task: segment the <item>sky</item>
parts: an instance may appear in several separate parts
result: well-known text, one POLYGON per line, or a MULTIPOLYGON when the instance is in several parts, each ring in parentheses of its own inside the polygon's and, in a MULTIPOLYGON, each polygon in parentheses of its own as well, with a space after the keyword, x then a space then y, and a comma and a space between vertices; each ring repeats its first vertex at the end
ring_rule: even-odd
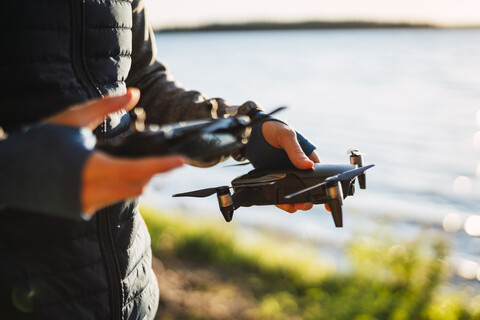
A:
POLYGON ((445 25, 480 25, 480 0, 333 0, 329 1, 309 0, 203 0, 146 0, 151 24, 156 27, 188 26, 220 22, 224 23, 254 21, 291 21, 314 20, 360 20, 388 22, 415 22, 445 25))

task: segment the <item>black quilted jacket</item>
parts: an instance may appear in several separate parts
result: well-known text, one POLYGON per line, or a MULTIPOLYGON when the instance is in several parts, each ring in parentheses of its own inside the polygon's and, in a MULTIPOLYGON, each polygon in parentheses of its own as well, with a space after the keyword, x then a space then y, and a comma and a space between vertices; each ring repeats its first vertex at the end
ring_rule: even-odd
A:
MULTIPOLYGON (((198 92, 184 89, 174 82, 162 64, 156 61, 152 33, 145 21, 144 7, 142 1, 117 0, 1 0, 0 5, 0 97, 0 125, 6 132, 15 132, 67 107, 102 95, 123 93, 128 86, 138 87, 142 93, 140 105, 145 108, 149 122, 164 123, 211 117, 211 102, 198 92)), ((135 201, 121 203, 98 212, 90 221, 68 219, 44 213, 30 212, 0 205, 0 319, 151 319, 155 315, 159 295, 155 277, 151 269, 150 238, 135 201)), ((109 139, 128 129, 129 115, 113 115, 96 133, 98 139, 109 139)), ((219 114, 239 112, 245 114, 257 106, 248 101, 238 109, 217 98, 219 114)))

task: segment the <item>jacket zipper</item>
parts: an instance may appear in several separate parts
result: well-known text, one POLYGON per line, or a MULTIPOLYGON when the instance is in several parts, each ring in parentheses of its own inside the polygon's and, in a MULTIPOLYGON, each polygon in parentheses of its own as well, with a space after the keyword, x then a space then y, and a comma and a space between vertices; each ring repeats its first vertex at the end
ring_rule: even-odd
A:
MULTIPOLYGON (((110 319, 122 319, 121 304, 123 294, 121 284, 120 270, 114 244, 108 208, 106 208, 96 213, 98 238, 104 261, 106 275, 109 287, 110 313, 110 319)), ((85 0, 71 0, 72 35, 71 50, 72 65, 75 72, 80 83, 87 93, 90 98, 97 98, 103 95, 95 85, 88 71, 84 57, 85 0)), ((105 119, 102 129, 103 135, 102 140, 106 140, 107 136, 107 126, 105 119)))
POLYGON ((98 218, 97 223, 99 233, 98 236, 100 240, 100 245, 104 254, 106 274, 109 284, 109 288, 110 306, 111 310, 110 319, 122 319, 121 307, 122 291, 120 284, 120 273, 111 230, 110 227, 110 220, 108 207, 97 213, 98 218))

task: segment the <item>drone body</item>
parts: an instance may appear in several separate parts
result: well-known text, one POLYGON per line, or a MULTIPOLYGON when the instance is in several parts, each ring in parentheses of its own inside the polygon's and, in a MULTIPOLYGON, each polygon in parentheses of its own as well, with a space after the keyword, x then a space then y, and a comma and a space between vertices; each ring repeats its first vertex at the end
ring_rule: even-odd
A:
POLYGON ((230 194, 230 187, 226 186, 205 189, 173 195, 176 197, 186 196, 197 197, 204 197, 216 193, 221 211, 226 221, 231 221, 234 210, 240 207, 246 207, 257 205, 291 204, 298 203, 329 204, 336 227, 343 227, 342 210, 343 200, 348 196, 354 195, 355 190, 354 183, 358 178, 361 190, 366 188, 365 171, 374 165, 363 166, 362 154, 353 149, 350 155, 350 164, 343 165, 321 164, 315 164, 311 170, 302 170, 293 168, 279 169, 257 169, 236 178, 232 182, 233 194, 230 194))

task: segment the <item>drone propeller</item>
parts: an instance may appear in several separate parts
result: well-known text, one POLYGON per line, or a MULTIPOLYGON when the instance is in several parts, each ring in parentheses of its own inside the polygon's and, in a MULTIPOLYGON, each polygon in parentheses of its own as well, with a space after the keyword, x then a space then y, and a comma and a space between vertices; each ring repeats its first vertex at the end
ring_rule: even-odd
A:
MULTIPOLYGON (((207 197, 214 194, 222 191, 228 189, 232 188, 233 187, 225 186, 219 186, 221 187, 216 187, 208 188, 182 193, 172 195, 172 197, 207 197)), ((261 186, 271 185, 275 183, 273 182, 258 182, 260 183, 248 184, 243 184, 237 185, 234 187, 238 189, 245 188, 253 188, 261 186)))
POLYGON ((230 167, 236 167, 249 165, 252 164, 248 161, 244 162, 238 164, 235 164, 224 166, 225 168, 230 167))
POLYGON ((350 148, 347 152, 348 155, 365 155, 365 153, 360 152, 360 150, 356 148, 350 148))
POLYGON ((231 188, 227 186, 220 186, 222 187, 217 187, 202 189, 183 193, 175 194, 171 197, 207 197, 216 193, 221 190, 223 190, 226 188, 231 188))
POLYGON ((374 164, 373 164, 355 169, 350 170, 327 178, 325 182, 333 181, 337 181, 350 180, 356 177, 368 169, 374 166, 374 164))
POLYGON ((238 189, 253 189, 257 187, 269 185, 272 185, 276 183, 273 181, 269 182, 262 182, 251 184, 243 184, 235 185, 235 188, 238 189))
POLYGON ((286 106, 282 106, 280 107, 275 109, 271 112, 267 114, 264 114, 255 119, 251 120, 248 126, 254 126, 256 125, 264 122, 272 115, 287 108, 286 106))
POLYGON ((289 199, 300 194, 304 193, 322 186, 332 182, 337 182, 346 180, 350 180, 356 177, 368 169, 374 166, 373 164, 367 166, 355 169, 349 170, 339 174, 326 178, 324 182, 320 183, 294 193, 285 196, 284 198, 289 199))

